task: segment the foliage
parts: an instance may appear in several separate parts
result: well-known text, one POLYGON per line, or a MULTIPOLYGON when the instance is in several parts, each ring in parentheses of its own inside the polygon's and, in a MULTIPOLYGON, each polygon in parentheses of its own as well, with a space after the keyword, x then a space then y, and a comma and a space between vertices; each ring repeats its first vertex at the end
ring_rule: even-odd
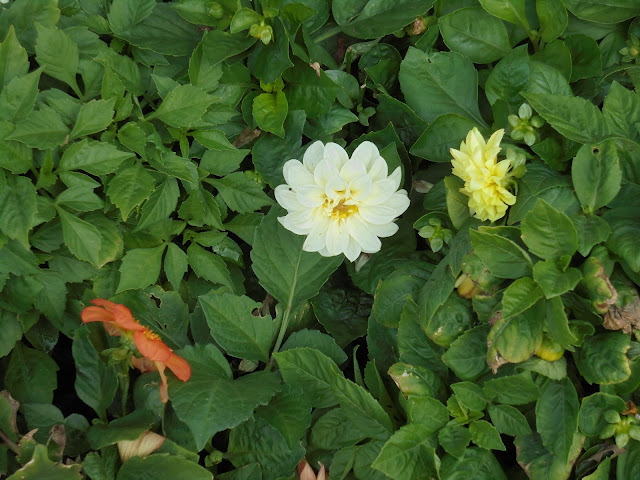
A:
POLYGON ((638 479, 640 376, 640 222, 640 6, 636 0, 254 0, 9 0, 0 4, 0 473, 9 479, 118 480, 157 478, 295 480, 299 461, 308 478, 324 464, 332 480, 638 479), (283 166, 316 141, 339 143, 350 154, 365 141, 374 143, 392 173, 399 167, 411 204, 377 253, 362 253, 355 262, 303 250, 304 238, 283 228, 273 190, 284 183, 283 166), (450 149, 458 149, 471 130, 476 143, 502 129, 506 135, 486 158, 509 164, 509 203, 492 222, 479 220, 470 209, 466 175, 453 176, 450 149), (107 335, 102 323, 82 323, 81 312, 97 297, 126 306, 167 357, 144 355, 162 367, 131 369, 132 338, 107 335), (191 377, 184 382, 168 371, 168 399, 159 390, 167 358, 189 362, 191 377))

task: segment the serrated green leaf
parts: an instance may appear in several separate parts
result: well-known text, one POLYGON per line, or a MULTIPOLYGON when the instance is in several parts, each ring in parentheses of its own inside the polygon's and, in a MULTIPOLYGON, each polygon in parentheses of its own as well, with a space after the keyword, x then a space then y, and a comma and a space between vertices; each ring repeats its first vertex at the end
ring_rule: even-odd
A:
POLYGON ((577 394, 575 388, 569 379, 566 378, 560 381, 549 381, 540 389, 540 396, 536 405, 536 422, 537 430, 540 434, 544 445, 548 448, 550 452, 562 459, 567 459, 573 443, 573 439, 578 427, 578 411, 579 407, 577 394))
POLYGON ((94 226, 74 215, 67 212, 63 208, 58 208, 58 213, 62 227, 64 242, 71 253, 81 260, 87 261, 96 266, 100 266, 99 252, 102 246, 102 239, 100 233, 94 226))
POLYGON ((87 103, 83 104, 79 111, 74 127, 70 134, 70 138, 74 139, 96 133, 106 129, 112 123, 114 112, 115 98, 106 100, 92 100, 87 103))
POLYGON ((587 382, 607 385, 622 382, 629 378, 631 372, 629 360, 625 354, 630 347, 630 337, 620 332, 607 332, 588 337, 584 342, 581 349, 573 355, 579 371, 587 382))
POLYGON ((26 119, 17 124, 15 130, 5 138, 11 140, 15 140, 30 147, 44 150, 64 144, 67 138, 69 130, 62 120, 60 116, 54 109, 42 106, 39 110, 33 111, 28 115, 26 119))
POLYGON ((73 144, 65 150, 60 160, 59 167, 59 171, 82 170, 93 175, 104 175, 116 171, 118 166, 125 160, 134 156, 132 153, 118 150, 114 145, 104 142, 93 141, 88 139, 84 139, 81 141, 73 144))
POLYGON ((142 208, 139 222, 135 229, 136 231, 140 230, 166 219, 175 209, 178 201, 179 193, 179 189, 178 184, 175 178, 169 177, 151 193, 149 198, 145 203, 142 208))
POLYGON ((53 393, 57 386, 57 378, 56 373, 59 369, 54 360, 44 353, 31 348, 26 347, 21 343, 17 343, 12 352, 4 376, 4 386, 16 400, 22 403, 51 403, 53 399, 53 393))
POLYGON ((208 108, 216 99, 216 98, 204 92, 201 88, 191 85, 179 85, 172 89, 168 94, 155 112, 145 118, 148 120, 155 118, 175 128, 188 127, 198 122, 202 117, 208 108))
POLYGON ((219 256, 204 249, 195 243, 191 243, 187 250, 188 262, 191 267, 197 276, 213 283, 224 285, 232 287, 233 285, 229 272, 223 259, 219 256))
POLYGON ((435 442, 427 428, 420 425, 405 425, 395 432, 391 438, 387 441, 372 465, 373 468, 396 480, 426 480, 436 477, 439 465, 439 460, 434 450, 435 442))
POLYGON ((0 47, 0 84, 5 86, 15 78, 23 76, 29 71, 29 63, 26 50, 20 44, 16 36, 16 32, 12 24, 10 25, 7 33, 0 47))
POLYGON ((165 249, 164 244, 153 248, 140 248, 128 250, 122 260, 122 263, 119 269, 120 273, 120 280, 116 294, 126 290, 137 289, 143 289, 157 282, 160 272, 162 255, 165 249))
POLYGON ((147 199, 148 199, 154 190, 155 184, 154 178, 140 162, 136 162, 135 164, 118 171, 108 184, 106 189, 106 193, 112 203, 120 210, 122 219, 125 222, 133 209, 147 199))
POLYGON ((471 229, 470 234, 471 244, 475 252, 484 264, 494 276, 501 278, 518 278, 527 275, 531 272, 531 260, 528 254, 515 243, 508 239, 495 234, 483 233, 471 229))
POLYGON ((471 438, 474 443, 480 447, 489 450, 489 449, 498 450, 507 450, 500 437, 498 430, 489 422, 482 420, 478 420, 471 423, 469 427, 469 430, 471 434, 471 438))
POLYGON ((506 434, 511 436, 522 435, 526 435, 531 433, 531 429, 524 415, 516 408, 509 405, 490 405, 488 408, 488 412, 492 423, 500 433, 506 434))
POLYGON ((38 33, 36 44, 36 59, 43 68, 46 74, 64 82, 71 87, 78 96, 80 96, 80 91, 76 79, 76 75, 78 71, 79 59, 79 52, 77 44, 64 32, 56 27, 49 27, 36 23, 35 26, 38 33))

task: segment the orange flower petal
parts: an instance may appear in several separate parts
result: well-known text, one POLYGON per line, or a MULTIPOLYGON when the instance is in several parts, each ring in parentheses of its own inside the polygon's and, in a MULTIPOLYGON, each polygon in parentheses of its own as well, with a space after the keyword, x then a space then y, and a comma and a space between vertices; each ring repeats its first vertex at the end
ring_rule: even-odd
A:
POLYGON ((166 404, 169 399, 168 392, 168 387, 167 378, 164 372, 165 368, 164 364, 160 362, 154 362, 158 370, 161 380, 161 384, 159 388, 160 397, 162 402, 166 404))
POLYGON ((190 379, 191 373, 191 368, 188 362, 184 359, 176 354, 172 352, 170 358, 166 361, 166 365, 175 375, 175 376, 184 382, 190 379))
POLYGON ((108 310, 108 311, 112 311, 116 304, 112 302, 105 299, 96 298, 92 300, 90 302, 99 307, 102 307, 108 310))
POLYGON ((115 321, 113 315, 113 314, 101 307, 95 306, 90 306, 83 309, 81 313, 81 317, 82 321, 86 323, 93 322, 97 321, 110 323, 115 321))
POLYGON ((146 328, 144 331, 134 331, 134 341, 136 346, 141 354, 151 360, 157 362, 162 362, 164 363, 171 357, 172 351, 158 336, 146 328))
POLYGON ((131 357, 131 361, 134 367, 138 369, 141 373, 145 373, 155 371, 156 368, 152 361, 151 361, 145 357, 140 358, 132 355, 131 357))
POLYGON ((114 320, 119 327, 126 330, 134 331, 143 331, 147 329, 136 320, 134 318, 130 310, 126 306, 119 304, 115 304, 113 308, 113 314, 114 320))

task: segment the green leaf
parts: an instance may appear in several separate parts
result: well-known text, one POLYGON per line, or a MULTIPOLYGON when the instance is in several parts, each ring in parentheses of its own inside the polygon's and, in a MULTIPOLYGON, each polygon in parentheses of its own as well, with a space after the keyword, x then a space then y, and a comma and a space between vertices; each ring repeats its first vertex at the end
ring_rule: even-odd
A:
POLYGON ((343 364, 348 358, 347 356, 332 337, 317 330, 302 329, 291 334, 284 343, 279 351, 285 351, 289 349, 305 347, 313 348, 318 350, 333 360, 338 365, 343 364))
POLYGON ((58 462, 54 462, 49 459, 47 446, 43 445, 35 445, 33 456, 26 465, 19 469, 12 475, 7 478, 7 480, 37 480, 41 479, 54 480, 81 480, 83 477, 81 473, 81 466, 77 464, 67 465, 58 462))
MULTIPOLYGON (((523 98, 519 93, 527 86, 530 76, 530 63, 526 45, 523 45, 513 50, 497 63, 487 78, 485 85, 485 92, 490 103, 493 105, 500 99, 504 101, 516 110, 523 102, 523 98)), ((507 4, 509 2, 498 2, 507 4)))
POLYGON ((251 479, 258 478, 265 480, 276 480, 284 478, 294 471, 297 464, 304 455, 304 450, 299 443, 291 450, 280 433, 265 420, 255 416, 232 430, 229 435, 229 443, 227 454, 234 466, 239 467, 255 462, 261 466, 262 476, 258 477, 250 477, 251 479))
POLYGON ((205 346, 187 347, 177 353, 191 363, 192 375, 187 383, 171 378, 169 382, 169 393, 173 408, 180 419, 188 425, 194 436, 198 450, 202 449, 209 439, 216 433, 234 427, 250 418, 257 406, 267 404, 279 388, 280 382, 277 374, 269 372, 254 372, 232 381, 228 364, 217 348, 211 344, 205 346))
POLYGON ((480 326, 469 330, 464 333, 454 341, 442 357, 447 366, 462 380, 473 381, 489 369, 486 362, 487 352, 487 335, 489 330, 487 326, 480 326))
POLYGON ((303 389, 304 395, 313 407, 322 408, 336 405, 338 401, 332 389, 332 384, 336 381, 338 368, 331 359, 317 350, 309 348, 296 348, 274 354, 283 379, 285 383, 299 386, 303 389))
POLYGON ((191 243, 187 250, 188 263, 196 274, 197 276, 213 283, 233 287, 233 283, 226 265, 222 257, 204 249, 195 243, 191 243))
POLYGON ((7 33, 0 47, 0 85, 6 86, 14 79, 26 75, 29 69, 29 63, 26 50, 20 45, 13 25, 10 25, 7 33))
POLYGON ((482 390, 477 384, 470 382, 458 382, 450 385, 460 405, 470 410, 477 411, 482 411, 486 408, 487 402, 482 390))
POLYGON ((539 262, 534 265, 533 272, 533 277, 535 281, 539 286, 547 299, 556 297, 574 289, 578 283, 582 280, 582 273, 576 268, 570 267, 564 271, 559 267, 556 261, 548 260, 543 262, 539 262))
POLYGON ((271 205, 274 202, 264 193, 263 188, 249 172, 234 172, 220 179, 210 179, 208 180, 219 192, 224 201, 231 209, 240 213, 250 213, 263 207, 271 205))
POLYGON ((594 77, 602 74, 601 52, 595 40, 588 36, 583 34, 576 34, 564 38, 564 42, 571 54, 572 66, 570 81, 572 83, 585 78, 594 77))
POLYGON ((594 215, 578 215, 570 217, 577 232, 578 244, 578 251, 582 256, 586 257, 594 246, 598 244, 606 241, 611 233, 611 229, 606 221, 602 217, 594 215))
MULTIPOLYGON (((490 63, 501 58, 511 51, 511 47, 506 27, 502 21, 488 13, 482 7, 470 7, 460 9, 439 18, 438 24, 445 44, 453 51, 463 54, 475 63, 490 63)), ((504 5, 510 2, 500 2, 504 5)))
POLYGON ((146 457, 135 456, 126 461, 119 470, 116 480, 150 480, 163 477, 172 478, 177 478, 181 477, 193 480, 213 480, 213 474, 195 463, 180 456, 167 454, 154 454, 146 457))
MULTIPOLYGON (((3 309, 0 313, 1 322, 3 326, 3 334, 0 338, 0 358, 1 358, 7 355, 11 352, 18 341, 22 338, 23 332, 22 326, 16 314, 3 309)), ((0 404, 3 402, 2 398, 0 398, 0 404)), ((2 429, 6 432, 9 430, 2 429)))
POLYGON ((480 3, 487 12, 501 19, 519 26, 523 28, 526 31, 530 30, 529 24, 527 18, 525 8, 525 0, 508 0, 504 1, 498 0, 480 0, 480 3))
POLYGON ((579 200, 586 213, 591 214, 614 199, 620 189, 622 175, 616 145, 614 141, 609 140, 599 144, 589 145, 583 145, 578 152, 572 163, 571 174, 574 187, 579 200))
POLYGON ((636 4, 633 0, 593 0, 586 2, 578 0, 564 0, 565 6, 577 17, 591 22, 611 24, 618 23, 636 16, 640 13, 640 6, 636 4))
POLYGON ((145 431, 150 429, 157 420, 157 416, 149 410, 142 408, 138 408, 129 414, 111 421, 108 425, 103 423, 95 423, 87 432, 87 439, 92 449, 100 449, 109 445, 113 445, 122 440, 135 440, 145 431))
POLYGON ((114 0, 107 16, 111 30, 117 35, 127 31, 149 16, 152 12, 156 4, 153 0, 144 0, 140 1, 132 0, 114 0))
POLYGON ((436 118, 432 123, 417 140, 411 148, 410 153, 419 157, 435 162, 450 163, 452 158, 450 152, 450 148, 458 148, 470 130, 477 126, 476 122, 457 114, 445 114, 436 118))
POLYGON ((64 242, 72 254, 81 260, 88 261, 97 267, 101 266, 100 261, 99 254, 102 247, 102 238, 97 228, 76 216, 67 212, 61 208, 57 208, 58 214, 62 227, 64 242))
POLYGON ((79 111, 75 125, 70 134, 70 139, 74 139, 96 133, 106 129, 112 123, 114 112, 115 98, 105 100, 92 100, 87 103, 83 104, 79 111))
POLYGON ((76 393, 80 399, 96 411, 101 418, 106 418, 106 410, 114 400, 118 385, 115 366, 111 365, 107 366, 99 355, 89 338, 88 332, 85 328, 77 330, 72 345, 72 351, 76 369, 75 386, 76 393))
POLYGON ((465 451, 471 440, 471 436, 469 429, 458 425, 453 424, 451 425, 447 425, 438 432, 438 440, 443 449, 449 454, 459 459, 464 457, 465 451))
POLYGON ((210 105, 216 101, 216 98, 204 92, 201 88, 191 85, 179 85, 172 89, 168 94, 155 112, 147 116, 145 120, 158 119, 168 125, 176 128, 189 127, 198 122, 202 117, 210 105))
POLYGON ((66 140, 69 130, 55 110, 51 108, 42 106, 39 110, 31 112, 26 119, 17 124, 15 129, 11 134, 6 137, 6 140, 15 140, 30 147, 44 150, 56 147, 63 144, 66 140))
POLYGON ((617 83, 618 82, 612 82, 610 90, 605 98, 602 110, 606 120, 612 131, 628 138, 636 142, 640 142, 640 132, 634 126, 640 122, 640 96, 617 83))
POLYGON ((410 424, 402 427, 388 440, 371 466, 394 480, 425 480, 436 477, 439 463, 434 447, 435 443, 428 429, 422 425, 410 424))
POLYGON ((575 388, 569 379, 566 378, 560 381, 549 381, 542 386, 536 406, 536 420, 537 430, 540 434, 543 443, 552 454, 556 455, 561 459, 567 460, 573 444, 574 435, 577 431, 578 423, 578 413, 579 407, 578 398, 575 388))
POLYGON ((425 282, 429 277, 430 272, 426 270, 423 273, 416 269, 415 274, 401 274, 400 272, 390 275, 384 280, 379 283, 374 296, 374 302, 372 312, 376 320, 383 325, 396 328, 398 327, 405 302, 410 296, 413 300, 417 300, 419 293, 425 282))
POLYGON ((93 175, 103 175, 114 172, 123 161, 134 156, 132 153, 120 151, 112 144, 85 139, 81 141, 73 144, 65 150, 60 160, 59 171, 82 170, 93 175))
POLYGON ((537 113, 541 116, 556 130, 565 137, 580 143, 591 143, 600 141, 608 135, 608 128, 602 112, 591 102, 582 98, 562 95, 554 95, 546 93, 540 93, 524 92, 523 96, 537 113))
POLYGON ((263 219, 260 225, 257 229, 253 248, 251 252, 252 268, 262 286, 283 305, 296 305, 316 295, 322 286, 343 261, 343 256, 329 257, 323 257, 316 253, 306 252, 301 249, 305 239, 286 230, 276 219, 285 212, 281 209, 274 207, 263 219))
POLYGON ((542 258, 547 260, 556 259, 560 257, 573 255, 577 249, 577 232, 570 219, 563 213, 555 209, 542 199, 539 199, 533 209, 529 211, 522 222, 522 239, 532 252, 542 258))
POLYGON ((468 448, 465 452, 464 457, 457 459, 451 455, 444 458, 440 469, 440 478, 443 480, 461 480, 471 478, 475 480, 507 480, 507 476, 504 473, 499 463, 490 451, 478 448, 468 448))
POLYGON ((488 412, 492 423, 500 433, 512 436, 523 435, 531 434, 531 429, 524 415, 519 410, 512 406, 508 405, 490 405, 488 408, 488 412))
MULTIPOLYGON (((411 299, 407 299, 401 314, 397 339, 400 356, 400 361, 429 369, 435 372, 445 373, 446 367, 441 358, 444 349, 434 343, 425 335, 420 325, 417 304, 411 299)), ((481 356, 483 358, 487 355, 483 352, 481 356)))
POLYGON ((500 450, 506 450, 506 448, 501 440, 499 432, 493 425, 486 421, 482 420, 473 421, 469 426, 469 430, 471 434, 471 438, 474 443, 480 447, 489 450, 489 449, 500 450))
POLYGON ((302 64, 297 64, 293 68, 286 71, 284 75, 284 79, 286 86, 284 92, 286 95, 289 110, 304 110, 308 118, 314 118, 329 111, 337 96, 341 89, 333 80, 326 75, 323 70, 319 70, 319 74, 310 66, 302 64))
POLYGON ((367 0, 336 0, 332 5, 332 12, 337 23, 347 35, 361 39, 371 39, 378 38, 397 31, 412 22, 415 18, 429 10, 434 1, 430 0, 419 2, 408 0, 385 0, 381 1, 367 0))
POLYGON ((0 94, 0 120, 7 120, 15 123, 22 120, 28 116, 33 110, 38 92, 38 85, 42 71, 38 69, 26 75, 12 79, 2 90, 0 94))
POLYGON ((311 408, 308 402, 301 398, 303 392, 298 388, 287 384, 266 406, 259 407, 255 414, 265 420, 282 435, 289 449, 293 450, 303 436, 305 435, 311 424, 311 408))
POLYGON ((56 363, 47 355, 37 350, 25 347, 22 343, 17 343, 12 352, 4 377, 4 386, 19 403, 51 403, 53 399, 53 393, 57 386, 57 377, 56 373, 59 369, 56 363))
POLYGON ((513 282, 504 292, 502 302, 502 317, 506 319, 522 313, 533 306, 536 302, 542 298, 542 291, 530 277, 523 277, 513 282))
POLYGON ((122 263, 119 269, 120 273, 120 281, 116 293, 122 292, 126 290, 137 289, 143 289, 157 282, 160 272, 162 255, 166 245, 161 245, 153 248, 140 248, 128 250, 122 260, 122 263))
POLYGON ((0 144, 0 167, 5 169, 14 174, 22 174, 27 172, 33 165, 33 154, 32 149, 19 142, 8 140, 6 138, 15 128, 10 122, 0 122, 0 138, 5 138, 0 144))
POLYGON ((200 296, 198 300, 211 330, 211 334, 218 344, 231 356, 244 359, 267 362, 269 357, 273 334, 271 317, 255 316, 251 313, 261 305, 245 296, 237 296, 230 294, 211 294, 200 296))
POLYGON ((35 307, 39 310, 52 322, 56 325, 60 325, 64 323, 64 315, 66 307, 67 293, 65 281, 69 281, 56 272, 48 271, 43 271, 37 277, 38 281, 43 285, 43 289, 39 291, 34 301, 35 307))
POLYGON ((484 383, 483 388, 486 397, 491 400, 502 404, 513 405, 524 405, 536 401, 539 396, 539 391, 538 386, 532 381, 530 372, 526 371, 516 375, 511 375, 489 380, 484 383))
POLYGON ((154 190, 155 185, 155 181, 152 175, 143 166, 141 162, 136 162, 135 164, 127 167, 117 172, 116 174, 109 182, 106 189, 106 193, 112 203, 120 210, 122 219, 125 222, 133 209, 139 205, 151 195, 154 190))
POLYGON ((587 382, 608 385, 622 382, 629 378, 631 371, 629 361, 626 354, 630 347, 630 337, 620 332, 608 332, 599 334, 586 338, 580 350, 573 355, 579 371, 587 382))
POLYGON ((63 82, 70 86, 79 97, 80 91, 76 79, 76 75, 78 71, 79 59, 79 52, 77 44, 64 32, 56 27, 49 27, 36 23, 35 26, 38 33, 36 44, 36 59, 43 68, 46 74, 63 82))
POLYGON ((604 429, 608 424, 604 416, 605 412, 609 410, 613 410, 620 413, 626 409, 626 404, 620 397, 602 392, 598 392, 583 398, 578 418, 578 423, 581 431, 587 435, 596 437, 600 435, 604 429))
POLYGON ((179 290, 183 276, 188 271, 188 265, 187 254, 179 247, 174 243, 168 243, 167 250, 164 261, 164 270, 168 280, 176 291, 179 290))
MULTIPOLYGON (((544 315, 544 301, 538 301, 537 303, 521 313, 508 317, 501 316, 494 324, 488 336, 489 351, 488 358, 494 370, 499 366, 501 359, 497 356, 498 352, 506 362, 519 363, 528 359, 539 349, 543 339, 544 315)), ((541 296, 541 291, 537 294, 541 296)))
POLYGON ((540 27, 539 31, 543 40, 548 43, 559 37, 566 29, 568 22, 568 17, 566 9, 561 0, 538 0, 535 5, 537 14, 540 22, 540 27))
POLYGON ((493 275, 499 278, 517 278, 528 275, 531 271, 531 260, 528 254, 514 242, 508 239, 495 234, 487 233, 482 233, 471 229, 470 234, 471 244, 475 252, 481 260, 484 265, 488 268, 493 275))
POLYGON ((285 133, 283 126, 284 122, 288 112, 288 105, 286 97, 282 91, 271 93, 263 93, 254 98, 253 103, 253 115, 258 125, 261 129, 275 134, 283 138, 285 133))
POLYGON ((0 170, 0 231, 9 237, 17 240, 24 246, 28 248, 29 243, 28 238, 29 233, 35 222, 37 211, 37 199, 36 190, 31 180, 26 177, 10 175, 6 177, 0 170))
POLYGON ((640 225, 634 220, 637 218, 632 209, 619 208, 607 211, 603 217, 609 224, 612 232, 608 239, 606 244, 609 249, 627 262, 633 271, 640 272, 640 248, 638 248, 640 225))
POLYGON ((168 177, 165 181, 158 186, 151 194, 148 200, 143 205, 139 221, 134 231, 138 231, 166 219, 176 208, 180 192, 176 179, 172 177, 168 177))
MULTIPOLYGON (((535 93, 551 94, 556 95, 571 96, 573 93, 567 79, 559 69, 551 65, 537 61, 531 59, 530 64, 530 72, 529 81, 524 88, 524 91, 535 93)), ((571 53, 565 52, 569 55, 571 53)))
POLYGON ((454 52, 442 52, 427 56, 424 52, 410 47, 401 64, 398 79, 407 104, 424 120, 432 122, 441 115, 452 113, 460 115, 476 122, 482 126, 486 125, 479 111, 478 104, 478 86, 477 73, 471 61, 462 55, 454 52))

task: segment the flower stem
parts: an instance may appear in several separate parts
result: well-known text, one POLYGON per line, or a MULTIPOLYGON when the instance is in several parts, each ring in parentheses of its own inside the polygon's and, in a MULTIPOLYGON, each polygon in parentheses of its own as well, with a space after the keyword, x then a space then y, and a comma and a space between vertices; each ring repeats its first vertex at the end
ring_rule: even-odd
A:
POLYGON ((123 371, 120 375, 121 397, 121 406, 122 416, 126 416, 127 412, 128 393, 130 384, 130 380, 127 363, 123 362, 121 365, 123 371))
POLYGON ((273 363, 274 357, 273 355, 278 352, 282 344, 288 325, 292 306, 291 299, 290 299, 283 315, 283 319, 280 328, 277 339, 268 364, 265 369, 267 372, 271 370, 273 363))

